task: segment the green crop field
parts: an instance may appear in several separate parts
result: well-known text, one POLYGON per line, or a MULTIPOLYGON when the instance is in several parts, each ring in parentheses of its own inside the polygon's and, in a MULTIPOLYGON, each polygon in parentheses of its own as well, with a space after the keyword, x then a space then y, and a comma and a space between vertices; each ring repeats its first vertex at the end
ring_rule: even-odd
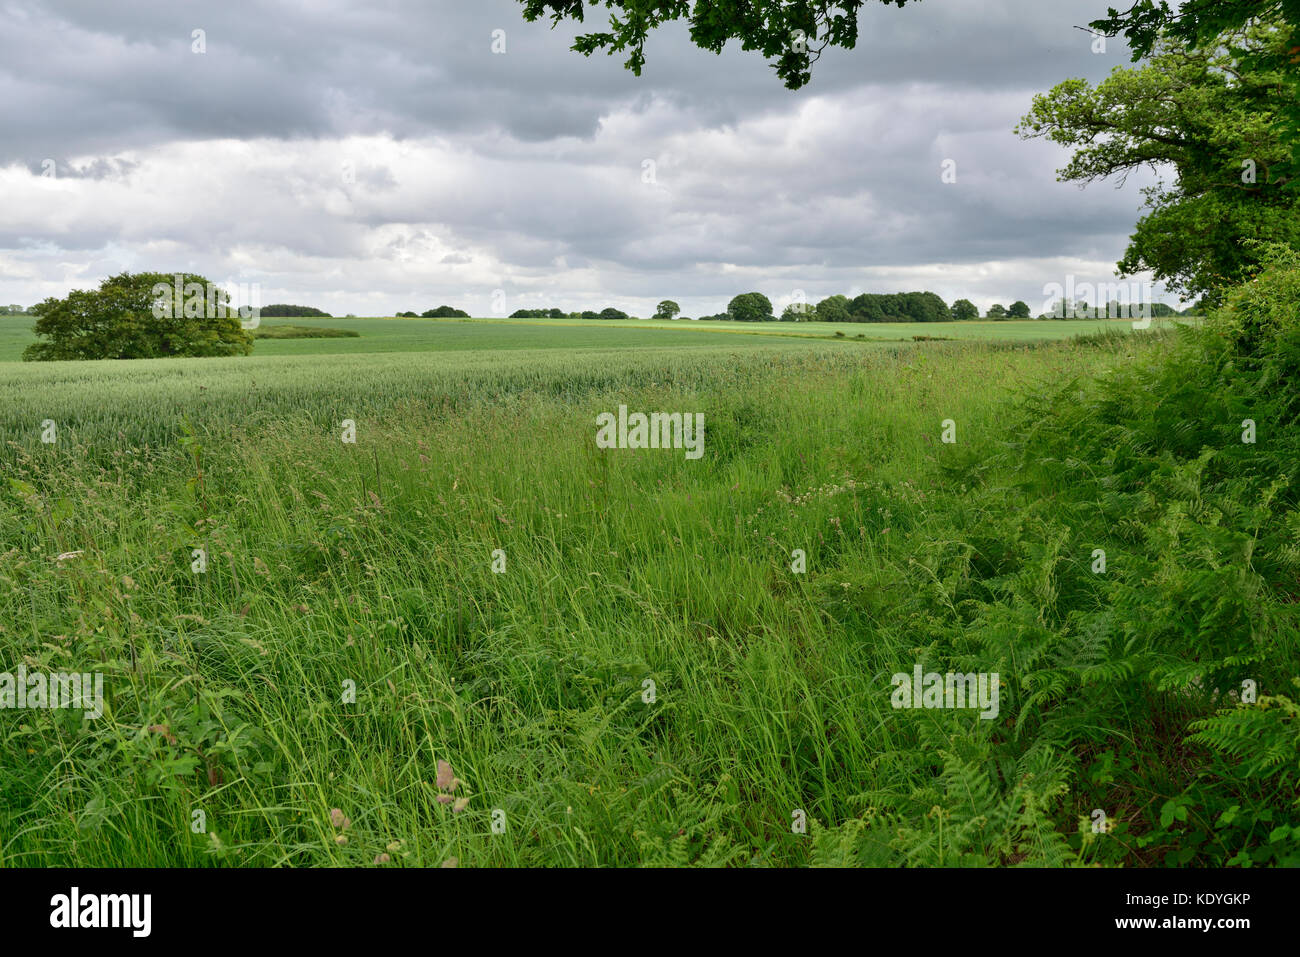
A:
MULTIPOLYGON (((1110 319, 1054 320, 1001 320, 934 322, 839 322, 765 322, 631 319, 626 320, 534 319, 464 319, 458 320, 434 320, 439 322, 486 323, 510 323, 522 326, 558 326, 588 328, 598 326, 622 329, 639 328, 682 330, 700 333, 724 331, 754 335, 801 336, 834 336, 838 333, 851 338, 861 337, 896 341, 910 341, 917 336, 944 339, 979 341, 1030 341, 1053 340, 1106 331, 1126 331, 1132 328, 1132 320, 1110 319)), ((1158 329, 1183 320, 1152 319, 1151 328, 1158 329)))
MULTIPOLYGON (((28 667, 102 672, 104 715, 35 710, 5 726, 0 841, 2 862, 101 865, 460 863, 496 865, 668 863, 951 862, 945 855, 995 862, 1033 834, 1047 861, 1100 859, 1071 823, 1097 796, 1071 791, 1014 835, 913 848, 944 785, 936 740, 962 741, 944 774, 975 774, 995 728, 971 713, 902 713, 892 708, 889 675, 942 658, 947 635, 970 624, 970 556, 952 535, 1032 505, 1037 490, 1009 487, 1016 468, 999 460, 1028 403, 1170 348, 1167 334, 1133 334, 1060 342, 850 342, 756 331, 528 321, 319 320, 360 331, 360 338, 259 341, 251 358, 0 364, 0 421, 5 479, 0 498, 0 649, 28 667), (679 450, 597 449, 597 414, 619 408, 703 413, 706 454, 694 461, 679 450), (792 816, 810 821, 811 840, 790 826, 792 816)), ((1008 814, 1029 792, 977 796, 969 814, 1008 814)), ((1076 332, 1068 322, 1040 322, 1039 332, 1076 332)), ((1021 334, 1030 324, 1000 324, 992 332, 1021 334)))
MULTIPOLYGON (((234 424, 266 414, 308 413, 321 422, 355 415, 411 397, 457 403, 484 396, 496 396, 545 382, 545 388, 579 391, 629 375, 632 368, 654 369, 658 379, 710 369, 722 357, 756 354, 856 356, 862 350, 913 344, 912 335, 971 340, 972 326, 985 330, 990 344, 1066 338, 1103 329, 1129 332, 1129 324, 1100 321, 897 324, 866 339, 836 338, 835 331, 878 328, 872 324, 702 323, 525 320, 321 319, 264 320, 262 328, 310 325, 359 332, 356 338, 257 339, 252 356, 235 359, 172 359, 100 362, 18 363, 35 320, 19 316, 0 324, 0 389, 0 440, 38 441, 40 421, 56 420, 69 442, 161 441, 176 435, 186 418, 234 424)), ((939 350, 951 344, 926 341, 925 350, 939 350)))
MULTIPOLYGON (((759 339, 790 340, 800 338, 861 338, 909 343, 916 336, 960 340, 1023 342, 1060 339, 1107 330, 1129 330, 1131 322, 1119 320, 1047 320, 933 323, 769 323, 632 320, 618 321, 526 319, 356 319, 264 319, 261 326, 312 326, 357 331, 358 338, 258 340, 253 353, 257 356, 324 354, 357 354, 418 351, 634 349, 645 347, 717 346, 740 347, 736 337, 744 335, 746 344, 759 339)), ((23 349, 36 339, 31 333, 34 317, 0 318, 0 362, 19 360, 23 349)), ((1153 328, 1164 328, 1168 320, 1153 320, 1153 328)))

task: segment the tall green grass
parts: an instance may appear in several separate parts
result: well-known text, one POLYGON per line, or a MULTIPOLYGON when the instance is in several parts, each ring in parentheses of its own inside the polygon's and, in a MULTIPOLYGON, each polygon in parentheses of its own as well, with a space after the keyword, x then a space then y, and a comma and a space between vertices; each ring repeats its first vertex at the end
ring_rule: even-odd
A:
MULTIPOLYGON (((1113 349, 1069 348, 1042 352, 983 349, 873 356, 707 357, 697 363, 626 357, 599 367, 541 360, 532 372, 485 370, 478 383, 380 391, 388 405, 318 407, 316 394, 282 390, 282 405, 258 414, 200 406, 193 437, 137 425, 168 440, 90 456, 76 444, 10 446, 0 551, 0 642, 7 663, 105 670, 111 705, 98 722, 61 712, 5 712, 1 771, 3 858, 17 864, 371 863, 381 853, 400 863, 561 864, 807 862, 812 844, 789 830, 795 808, 828 825, 859 815, 858 795, 903 787, 889 758, 907 724, 889 709, 887 680, 913 645, 836 613, 851 604, 866 608, 936 505, 939 420, 958 414, 969 442, 998 442, 1005 426, 986 382, 998 375, 1050 376, 1103 365, 1113 349), (694 463, 678 451, 597 451, 594 415, 618 406, 704 412, 707 456, 694 463), (449 760, 471 797, 461 813, 437 801, 436 761, 449 760), (206 575, 190 571, 191 549, 202 544, 210 557, 206 575), (352 819, 343 845, 328 818, 336 807, 352 819), (337 418, 357 420, 357 445, 342 444, 337 418), (809 574, 789 572, 791 549, 807 550, 809 574), (491 833, 491 810, 505 810, 506 834, 491 833), (859 563, 877 568, 878 586, 860 580, 859 563), (505 551, 506 573, 491 572, 493 549, 505 551), (206 833, 191 832, 193 811, 206 813, 206 833), (346 681, 355 682, 356 704, 342 704, 346 681)), ((150 390, 121 394, 117 415, 146 420, 159 406, 150 390)))
POLYGON ((1212 332, 1014 348, 942 343, 868 352, 831 346, 763 351, 443 360, 379 357, 333 380, 284 360, 187 381, 198 369, 145 368, 106 391, 98 370, 68 370, 70 384, 10 413, 0 505, 0 662, 31 669, 104 671, 109 701, 102 719, 55 711, 0 712, 0 860, 19 865, 482 865, 1294 863, 1294 743, 1282 693, 1296 672, 1294 457, 1295 424, 1257 392, 1259 377, 1220 378, 1204 354, 1212 332), (966 711, 893 709, 890 676, 913 668, 1000 673, 1003 709, 995 722, 966 711), (618 408, 704 413, 706 452, 596 449, 595 415, 618 408), (1221 419, 1246 405, 1271 424, 1270 443, 1243 450, 1221 419), (1235 707, 1228 694, 1246 675, 1257 681, 1263 706, 1235 707), (1273 764, 1241 760, 1242 733, 1268 740, 1273 764), (66 423, 53 447, 33 437, 35 414, 66 423), (1114 826, 1099 836, 1086 825, 1098 807, 1114 826), (356 421, 356 444, 341 442, 343 418, 356 421), (1097 547, 1109 556, 1105 575, 1090 572, 1097 547), (943 421, 954 421, 957 443, 941 441, 943 421), (795 549, 806 552, 807 572, 791 570, 795 549), (201 546, 208 570, 190 570, 201 546))

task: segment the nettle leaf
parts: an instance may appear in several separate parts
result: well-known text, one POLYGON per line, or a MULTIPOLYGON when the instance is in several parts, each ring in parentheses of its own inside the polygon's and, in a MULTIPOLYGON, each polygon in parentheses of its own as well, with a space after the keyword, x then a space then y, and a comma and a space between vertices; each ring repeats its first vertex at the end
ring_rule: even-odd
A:
POLYGON ((95 796, 89 800, 83 809, 77 821, 78 830, 97 831, 114 812, 114 808, 110 807, 102 796, 95 796))

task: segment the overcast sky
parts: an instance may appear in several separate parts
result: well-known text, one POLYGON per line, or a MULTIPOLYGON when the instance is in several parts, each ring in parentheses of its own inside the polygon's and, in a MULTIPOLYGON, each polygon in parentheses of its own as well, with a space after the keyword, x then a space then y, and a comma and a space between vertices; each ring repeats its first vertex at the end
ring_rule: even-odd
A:
POLYGON ((0 0, 0 303, 30 304, 124 271, 196 271, 216 282, 255 283, 262 302, 311 304, 337 314, 380 315, 448 303, 485 316, 527 307, 596 308, 611 305, 648 316, 660 298, 676 299, 690 316, 721 311, 737 292, 761 290, 780 308, 793 298, 924 289, 986 305, 1023 299, 1038 313, 1048 283, 1113 281, 1149 178, 1080 188, 1054 179, 1068 154, 1043 141, 1022 141, 1011 131, 1036 94, 1069 77, 1099 78, 1131 61, 1119 39, 1098 55, 1080 26, 1104 14, 1110 0, 940 0, 864 8, 858 49, 826 52, 805 90, 787 91, 761 56, 731 46, 720 57, 693 47, 680 24, 653 35, 642 78, 623 69, 621 56, 584 58, 568 49, 578 29, 525 23, 514 0, 0 0), (955 162, 956 183, 942 182, 946 160, 955 162), (196 29, 203 31, 206 53, 194 53, 196 29))

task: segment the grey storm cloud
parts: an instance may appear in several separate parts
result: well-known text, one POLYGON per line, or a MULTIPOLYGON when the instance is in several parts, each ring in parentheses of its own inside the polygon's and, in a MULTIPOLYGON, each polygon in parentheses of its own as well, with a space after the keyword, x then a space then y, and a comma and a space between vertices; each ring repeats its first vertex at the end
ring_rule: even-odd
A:
MULTIPOLYGON (((719 57, 691 46, 681 25, 669 27, 649 41, 649 66, 640 80, 622 69, 619 57, 584 57, 567 50, 579 27, 523 22, 517 0, 394 0, 381 4, 247 0, 226 3, 149 0, 120 4, 91 0, 3 0, 0 66, 8 95, 0 106, 6 158, 142 146, 172 138, 329 136, 386 131, 400 137, 500 127, 524 142, 591 134, 607 105, 653 89, 709 126, 733 122, 757 110, 787 109, 800 96, 781 87, 760 57, 730 49, 719 57), (207 52, 202 58, 191 53, 193 32, 202 29, 207 52), (491 54, 494 30, 505 31, 506 55, 491 54)), ((1118 40, 1107 57, 1095 57, 1077 26, 1104 12, 1105 3, 1091 0, 988 0, 926 0, 908 8, 866 7, 858 49, 825 53, 808 93, 835 93, 866 85, 942 82, 966 89, 1037 88, 1072 75, 1098 75, 1125 57, 1118 40)), ((587 23, 600 27, 600 13, 592 10, 587 23)))
MULTIPOLYGON (((1066 156, 1051 144, 1021 141, 1010 131, 1034 95, 1071 76, 1097 80, 1130 58, 1116 39, 1099 55, 1080 26, 1105 13, 1106 0, 927 0, 905 7, 867 6, 857 49, 826 51, 805 91, 786 91, 760 56, 730 47, 719 56, 694 48, 680 23, 652 36, 642 78, 623 69, 620 55, 583 57, 568 49, 579 27, 524 23, 517 0, 315 0, 143 0, 126 5, 89 0, 0 0, 0 285, 5 302, 58 293, 101 277, 90 269, 200 267, 215 275, 257 274, 267 286, 337 311, 399 307, 498 287, 560 299, 569 307, 668 295, 707 308, 745 287, 781 290, 800 280, 814 296, 856 288, 930 288, 978 299, 1029 298, 1066 268, 1109 269, 1120 255, 1139 211, 1141 180, 1082 192, 1053 178, 1066 156), (956 164, 956 183, 939 179, 946 161, 956 164), (505 54, 493 53, 494 31, 504 31, 505 54), (55 184, 40 175, 52 163, 55 184)), ((603 12, 591 10, 587 29, 602 27, 603 12)))

